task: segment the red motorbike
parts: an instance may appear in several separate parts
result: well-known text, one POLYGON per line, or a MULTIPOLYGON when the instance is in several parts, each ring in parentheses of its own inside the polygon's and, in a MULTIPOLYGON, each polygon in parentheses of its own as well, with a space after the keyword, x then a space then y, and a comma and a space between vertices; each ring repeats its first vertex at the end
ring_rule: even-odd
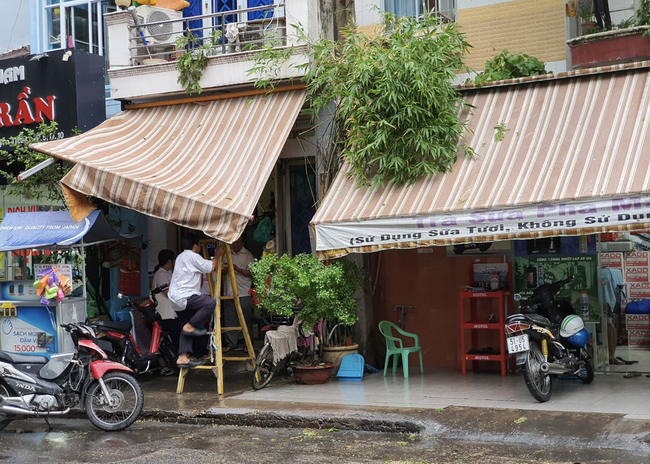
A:
POLYGON ((125 429, 135 422, 142 410, 144 401, 141 387, 128 367, 109 360, 103 350, 95 343, 96 335, 90 326, 80 323, 61 324, 70 335, 75 346, 75 352, 51 355, 51 359, 41 355, 29 355, 0 351, 0 430, 4 429, 11 421, 19 417, 40 417, 45 419, 66 414, 74 407, 79 405, 94 425, 103 431, 116 431, 125 429))
MULTIPOLYGON (((172 339, 171 335, 162 329, 162 319, 156 310, 157 302, 156 296, 167 289, 169 285, 163 285, 152 290, 150 299, 146 303, 141 304, 126 297, 128 302, 119 309, 133 308, 135 317, 140 317, 152 339, 146 343, 137 343, 132 334, 132 323, 128 321, 115 322, 109 321, 101 321, 93 322, 92 326, 97 331, 99 339, 98 343, 106 352, 109 358, 122 363, 131 368, 137 373, 156 372, 160 371, 164 374, 173 374, 176 368, 176 360, 178 356, 178 349, 172 339)), ((117 296, 123 298, 122 293, 117 296)))

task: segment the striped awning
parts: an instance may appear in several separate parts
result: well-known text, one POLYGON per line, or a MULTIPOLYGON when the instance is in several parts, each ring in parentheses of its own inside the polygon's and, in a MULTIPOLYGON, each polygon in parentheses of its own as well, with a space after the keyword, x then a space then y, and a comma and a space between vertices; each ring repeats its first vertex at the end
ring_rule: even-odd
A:
POLYGON ((72 216, 79 221, 90 211, 83 196, 88 195, 193 229, 200 230, 212 237, 231 243, 240 235, 251 216, 305 99, 305 90, 293 90, 262 95, 159 107, 145 108, 124 111, 84 134, 63 140, 34 144, 33 149, 77 164, 61 181, 72 216))
POLYGON ((460 156, 451 173, 421 179, 415 185, 378 189, 358 188, 355 180, 348 177, 349 165, 345 163, 312 220, 317 252, 321 258, 341 256, 351 252, 365 252, 391 248, 409 248, 467 242, 479 242, 558 235, 577 235, 604 231, 649 228, 650 213, 650 69, 641 68, 467 91, 463 92, 468 102, 475 107, 468 119, 472 132, 466 140, 479 156, 472 160, 460 156))

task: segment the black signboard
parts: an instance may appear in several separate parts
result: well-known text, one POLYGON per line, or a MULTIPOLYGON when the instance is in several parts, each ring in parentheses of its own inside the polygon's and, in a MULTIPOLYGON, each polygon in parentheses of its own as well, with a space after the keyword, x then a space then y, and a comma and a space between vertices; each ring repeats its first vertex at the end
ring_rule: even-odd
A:
POLYGON ((57 138, 71 137, 74 128, 84 132, 105 121, 105 57, 73 49, 65 50, 50 51, 40 54, 4 60, 0 60, 0 139, 18 135, 23 128, 35 129, 40 122, 57 121, 59 130, 57 138))

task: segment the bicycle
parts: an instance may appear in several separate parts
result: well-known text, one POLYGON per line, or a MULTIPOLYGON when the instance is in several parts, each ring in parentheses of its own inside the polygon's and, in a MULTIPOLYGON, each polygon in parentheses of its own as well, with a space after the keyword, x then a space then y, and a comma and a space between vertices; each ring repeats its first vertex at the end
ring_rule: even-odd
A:
POLYGON ((271 316, 269 320, 263 318, 266 325, 262 330, 266 332, 264 345, 258 353, 252 379, 252 386, 254 390, 259 390, 267 386, 273 377, 278 373, 289 369, 291 364, 301 360, 305 355, 305 351, 298 350, 297 341, 298 337, 305 340, 313 334, 303 331, 303 323, 295 316, 300 310, 298 306, 293 308, 294 315, 293 320, 286 317, 277 317, 271 316))

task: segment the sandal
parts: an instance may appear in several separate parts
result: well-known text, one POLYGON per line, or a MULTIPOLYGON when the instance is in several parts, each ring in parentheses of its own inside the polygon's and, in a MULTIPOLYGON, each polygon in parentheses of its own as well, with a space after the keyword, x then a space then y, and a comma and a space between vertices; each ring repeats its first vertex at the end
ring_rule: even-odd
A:
POLYGON ((638 377, 642 375, 640 372, 636 371, 629 371, 622 377, 627 378, 629 378, 638 377))

